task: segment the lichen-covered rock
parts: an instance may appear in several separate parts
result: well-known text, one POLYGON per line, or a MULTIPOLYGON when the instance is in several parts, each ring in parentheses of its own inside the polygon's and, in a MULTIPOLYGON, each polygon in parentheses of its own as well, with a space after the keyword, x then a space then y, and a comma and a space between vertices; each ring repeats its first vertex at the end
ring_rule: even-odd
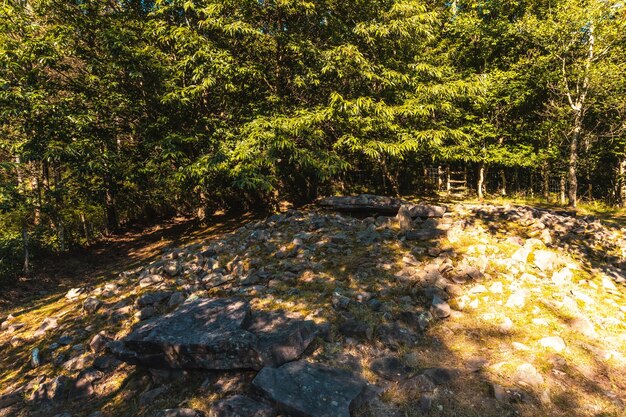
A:
POLYGON ((264 397, 276 405, 280 413, 290 416, 305 417, 350 417, 350 411, 359 406, 366 392, 367 385, 364 380, 347 371, 309 363, 305 361, 287 363, 279 368, 264 367, 252 382, 253 387, 264 397))
POLYGON ((248 302, 242 299, 224 298, 222 299, 198 299, 186 302, 171 313, 161 317, 156 317, 139 324, 128 336, 118 341, 109 343, 108 347, 111 352, 123 361, 152 368, 197 369, 213 369, 217 370, 240 369, 260 369, 264 366, 278 366, 288 361, 297 359, 315 337, 319 328, 311 321, 302 320, 282 312, 252 312, 248 302))

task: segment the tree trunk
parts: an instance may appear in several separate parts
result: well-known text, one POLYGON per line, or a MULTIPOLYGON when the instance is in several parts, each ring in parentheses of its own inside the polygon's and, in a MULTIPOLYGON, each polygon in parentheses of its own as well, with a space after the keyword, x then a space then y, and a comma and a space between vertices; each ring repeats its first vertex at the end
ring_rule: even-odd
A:
POLYGON ((626 156, 623 156, 619 163, 619 171, 618 169, 619 175, 618 181, 619 187, 619 196, 620 202, 622 207, 626 207, 626 156))
POLYGON ((544 164, 542 171, 543 171, 542 175, 543 185, 543 196, 545 200, 549 202, 550 200, 550 184, 549 169, 548 164, 544 164))
POLYGON ((575 119, 574 129, 570 145, 569 152, 568 177, 568 205, 571 207, 577 207, 577 185, 578 187, 577 178, 578 144, 580 135, 582 128, 582 121, 580 113, 577 113, 575 119))
POLYGON ((86 241, 86 244, 89 246, 91 244, 89 232, 87 223, 86 219, 85 214, 81 212, 80 214, 80 218, 83 228, 86 241))
POLYGON ((112 233, 118 229, 118 220, 117 213, 115 205, 113 193, 110 189, 107 189, 105 193, 105 205, 107 229, 107 233, 112 233))
POLYGON ((479 167, 479 171, 477 188, 478 196, 479 200, 484 198, 484 188, 485 168, 485 164, 481 163, 479 167))
POLYGON ((25 224, 22 228, 23 248, 24 257, 23 272, 27 275, 30 271, 29 255, 28 236, 28 232, 26 227, 25 224))
POLYGON ((501 194, 506 197, 507 191, 506 176, 505 171, 503 168, 500 172, 501 180, 502 181, 501 188, 501 194))
POLYGON ((566 203, 566 180, 565 175, 561 175, 560 182, 560 203, 563 205, 567 204, 566 203))

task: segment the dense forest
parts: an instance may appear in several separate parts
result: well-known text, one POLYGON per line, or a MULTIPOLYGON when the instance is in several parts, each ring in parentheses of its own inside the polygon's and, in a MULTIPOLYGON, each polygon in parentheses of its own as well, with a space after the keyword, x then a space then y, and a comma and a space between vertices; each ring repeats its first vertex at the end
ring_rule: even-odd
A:
POLYGON ((28 266, 28 255, 38 251, 62 252, 137 221, 181 214, 204 216, 217 208, 271 208, 281 201, 305 203, 323 195, 372 191, 393 195, 417 195, 452 189, 457 182, 477 195, 517 193, 561 201, 574 207, 579 199, 599 199, 614 205, 626 203, 626 4, 620 0, 361 0, 349 1, 327 0, 5 0, 0 3, 0 275, 28 266))

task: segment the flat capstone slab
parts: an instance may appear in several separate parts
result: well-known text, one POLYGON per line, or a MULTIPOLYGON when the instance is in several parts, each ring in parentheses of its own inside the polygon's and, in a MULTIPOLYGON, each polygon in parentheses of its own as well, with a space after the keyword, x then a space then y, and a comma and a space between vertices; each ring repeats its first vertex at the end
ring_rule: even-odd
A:
POLYGON ((314 322, 300 319, 280 311, 264 312, 253 312, 247 300, 235 298, 209 298, 187 301, 169 314, 147 320, 137 325, 129 335, 118 341, 109 343, 106 348, 121 360, 129 363, 159 369, 202 369, 219 370, 242 369, 260 369, 264 366, 278 366, 298 358, 317 334, 318 329, 314 322))
POLYGON ((253 388, 264 398, 275 404, 279 412, 291 417, 350 417, 350 412, 361 405, 368 385, 362 378, 346 370, 329 367, 304 361, 299 361, 286 364, 278 368, 265 367, 257 375, 252 383, 253 388))

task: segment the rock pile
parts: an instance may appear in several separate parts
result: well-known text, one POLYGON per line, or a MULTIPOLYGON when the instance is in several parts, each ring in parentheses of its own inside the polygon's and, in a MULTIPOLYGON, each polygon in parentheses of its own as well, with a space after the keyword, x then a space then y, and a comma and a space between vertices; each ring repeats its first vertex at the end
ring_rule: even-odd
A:
MULTIPOLYGON (((15 344, 47 340, 54 343, 37 347, 38 365, 50 363, 64 375, 38 380, 0 397, 0 407, 13 407, 23 401, 36 404, 59 404, 89 398, 103 391, 109 377, 120 369, 148 368, 154 384, 137 398, 146 407, 169 391, 165 386, 174 376, 196 371, 207 375, 207 387, 217 387, 221 378, 242 380, 237 389, 220 391, 220 399, 210 406, 209 417, 245 416, 272 417, 277 415, 310 417, 345 416, 362 406, 373 407, 379 392, 400 390, 416 401, 419 411, 426 413, 444 390, 439 386, 453 383, 461 371, 423 363, 408 354, 441 343, 429 334, 436 323, 447 324, 486 303, 496 303, 500 310, 515 313, 536 300, 536 292, 521 284, 543 281, 558 288, 573 284, 573 256, 604 260, 596 269, 605 275, 603 287, 615 293, 626 275, 626 241, 595 219, 525 207, 478 205, 437 206, 414 204, 394 198, 365 195, 354 197, 333 197, 319 201, 323 211, 290 211, 247 224, 233 233, 205 243, 169 250, 156 262, 121 274, 118 280, 99 288, 71 288, 63 302, 75 307, 78 314, 105 325, 71 329, 63 316, 43 319, 28 340, 19 317, 9 317, 1 325, 3 332, 16 333, 15 344), (356 218, 327 210, 388 215, 356 218), (502 245, 503 250, 492 251, 494 242, 502 245), (473 245, 459 244, 472 237, 473 245)), ((510 371, 519 388, 493 385, 492 395, 501 402, 527 401, 527 391, 540 389, 546 378, 533 364, 516 364, 510 371)), ((536 343, 550 355, 568 351, 568 339, 548 333, 536 343)), ((489 315, 495 333, 514 335, 515 325, 509 317, 489 315)), ((597 337, 597 324, 583 316, 571 319, 571 325, 590 337, 597 337)), ((161 409, 159 416, 202 416, 203 412, 189 408, 161 409)), ((573 286, 561 301, 577 309, 576 302, 591 302, 573 286)), ((387 407, 382 415, 394 415, 387 407)), ((526 349, 521 342, 513 346, 526 349)))

